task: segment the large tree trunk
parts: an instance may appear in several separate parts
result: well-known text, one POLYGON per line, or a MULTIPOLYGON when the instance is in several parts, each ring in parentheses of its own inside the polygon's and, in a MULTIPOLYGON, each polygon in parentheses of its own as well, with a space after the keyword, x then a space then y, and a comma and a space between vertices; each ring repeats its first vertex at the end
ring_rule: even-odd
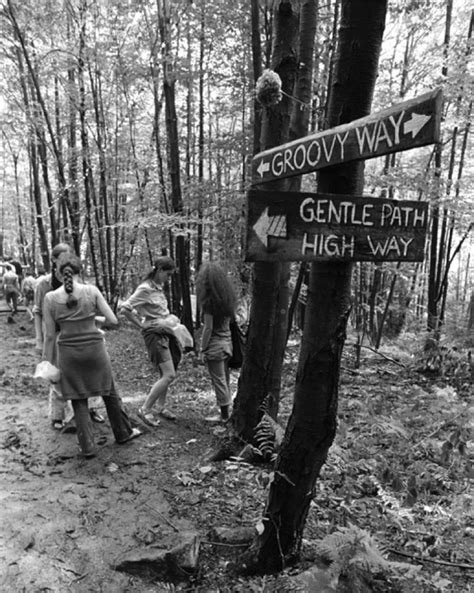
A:
MULTIPOLYGON (((294 405, 278 460, 264 518, 265 528, 257 543, 257 565, 265 571, 278 570, 299 554, 304 526, 311 501, 314 496, 316 480, 335 436, 337 419, 337 409, 340 363, 350 306, 351 265, 346 262, 312 263, 309 284, 309 297, 296 383, 294 405)), ((367 115, 370 110, 383 34, 387 4, 387 0, 343 0, 337 59, 328 112, 328 126, 336 126, 367 115)), ((361 193, 363 186, 363 163, 350 163, 322 171, 319 177, 318 191, 352 195, 361 193)))
MULTIPOLYGON (((239 435, 246 441, 252 441, 254 434, 254 430, 262 415, 261 405, 264 399, 270 394, 270 412, 274 415, 277 407, 277 385, 280 379, 276 365, 281 365, 286 337, 288 301, 288 292, 282 289, 288 282, 288 267, 277 263, 258 262, 254 265, 253 276, 251 313, 247 341, 247 350, 240 377, 237 395, 234 401, 233 425, 239 435)), ((282 90, 292 96, 297 72, 297 48, 299 17, 299 3, 295 1, 281 0, 275 8, 274 15, 275 32, 272 55, 272 70, 278 73, 282 81, 282 90)), ((290 103, 286 94, 279 104, 265 107, 262 125, 261 150, 285 143, 288 139, 290 123, 290 103)), ((285 181, 278 181, 265 185, 265 189, 285 189, 285 181)))
MULTIPOLYGON (((183 204, 181 188, 180 171, 179 144, 175 98, 175 76, 171 52, 170 25, 170 11, 169 0, 157 0, 158 16, 163 55, 163 86, 165 101, 166 127, 168 138, 168 166, 172 191, 171 200, 174 212, 183 213, 183 204)), ((193 325, 189 281, 189 262, 187 257, 188 251, 184 234, 179 234, 176 238, 176 260, 179 272, 179 292, 183 303, 182 320, 192 335, 193 333, 193 325)))

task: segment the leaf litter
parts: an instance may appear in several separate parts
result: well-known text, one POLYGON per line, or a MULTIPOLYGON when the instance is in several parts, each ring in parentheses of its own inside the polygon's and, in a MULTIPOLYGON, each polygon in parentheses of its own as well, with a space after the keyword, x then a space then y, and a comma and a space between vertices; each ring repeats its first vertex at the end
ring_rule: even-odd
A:
MULTIPOLYGON (((2 454, 1 471, 9 477, 9 493, 4 493, 2 515, 10 541, 0 547, 9 566, 3 583, 37 590, 45 585, 60 590, 71 586, 72 579, 45 559, 58 547, 68 552, 68 568, 80 576, 83 590, 98 590, 105 583, 115 591, 144 591, 148 585, 139 577, 115 573, 110 566, 116 554, 139 541, 146 545, 176 528, 192 526, 205 536, 214 527, 262 529, 264 508, 273 476, 271 463, 253 465, 236 458, 209 464, 206 460, 210 450, 218 445, 223 432, 202 422, 216 406, 207 371, 188 353, 171 388, 170 403, 178 415, 177 423, 164 423, 124 449, 106 445, 98 458, 86 464, 75 455, 75 437, 53 434, 48 430, 46 390, 27 379, 36 363, 30 326, 22 333, 16 326, 5 326, 1 331, 4 366, 0 404, 5 422, 0 435, 2 454), (18 511, 25 527, 37 536, 19 555, 13 553, 16 533, 13 521, 18 511), (79 498, 69 498, 69 505, 57 508, 65 483, 85 483, 89 486, 79 498), (76 517, 94 517, 74 530, 74 543, 62 527, 76 517), (28 339, 30 345, 17 352, 12 347, 19 337, 28 339), (159 492, 151 511, 147 504, 159 492), (21 572, 28 565, 28 583, 21 572), (156 516, 164 518, 157 527, 156 516)), ((334 543, 351 537, 371 550, 376 544, 386 560, 399 562, 404 570, 390 582, 391 591, 461 592, 469 590, 468 571, 457 566, 471 566, 473 499, 470 487, 472 468, 468 452, 470 437, 468 397, 446 378, 421 374, 412 359, 392 345, 388 350, 391 358, 405 361, 403 375, 396 364, 372 352, 362 359, 361 369, 353 369, 350 354, 344 353, 339 402, 339 430, 320 477, 307 519, 303 545, 302 568, 308 551, 325 540, 333 551, 334 543)), ((225 592, 278 590, 277 583, 289 573, 273 577, 246 577, 235 571, 242 550, 208 543, 202 545, 199 574, 187 584, 169 584, 169 590, 221 591, 225 592)), ((132 414, 154 378, 138 333, 126 326, 107 334, 107 343, 124 403, 132 414)), ((289 417, 299 345, 295 338, 286 352, 280 423, 289 417)), ((107 424, 96 429, 113 443, 107 424)), ((232 373, 234 393, 238 376, 232 373)), ((374 551, 372 561, 381 561, 374 551)), ((337 563, 348 560, 337 556, 337 563)))

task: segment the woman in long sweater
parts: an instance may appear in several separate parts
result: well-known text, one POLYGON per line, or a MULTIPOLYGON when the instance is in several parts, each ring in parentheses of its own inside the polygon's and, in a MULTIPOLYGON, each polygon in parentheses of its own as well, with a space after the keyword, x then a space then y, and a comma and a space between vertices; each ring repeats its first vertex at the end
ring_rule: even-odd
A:
POLYGON ((46 294, 43 308, 45 332, 44 358, 55 365, 54 346, 56 339, 56 325, 60 326, 57 338, 57 365, 61 373, 59 382, 60 390, 64 398, 72 401, 77 429, 77 434, 81 452, 86 457, 94 457, 96 450, 88 406, 88 398, 101 395, 104 401, 107 413, 116 441, 121 444, 141 434, 137 428, 132 428, 129 418, 122 406, 121 400, 116 390, 110 360, 105 347, 103 332, 97 327, 96 317, 111 326, 117 325, 117 319, 99 290, 94 285, 82 284, 79 277, 81 266, 80 260, 73 254, 67 253, 59 257, 58 268, 64 284, 57 289, 46 294))

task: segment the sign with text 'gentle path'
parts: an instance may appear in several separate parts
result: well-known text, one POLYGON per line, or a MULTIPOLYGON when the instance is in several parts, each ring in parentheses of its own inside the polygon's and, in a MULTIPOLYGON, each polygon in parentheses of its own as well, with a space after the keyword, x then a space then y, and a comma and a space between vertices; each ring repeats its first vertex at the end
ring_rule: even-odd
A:
POLYGON ((252 161, 252 183, 257 184, 303 174, 340 163, 371 158, 426 145, 439 141, 442 95, 440 89, 371 115, 267 150, 256 155, 252 161))
POLYGON ((246 261, 289 261, 314 260, 327 261, 331 260, 348 261, 422 261, 428 218, 428 202, 391 200, 380 198, 344 195, 249 190, 248 198, 248 212, 246 261))

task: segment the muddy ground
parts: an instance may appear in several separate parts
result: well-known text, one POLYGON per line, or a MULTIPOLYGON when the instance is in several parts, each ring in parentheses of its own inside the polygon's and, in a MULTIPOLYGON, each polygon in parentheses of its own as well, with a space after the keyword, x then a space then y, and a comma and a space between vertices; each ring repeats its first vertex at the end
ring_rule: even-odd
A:
MULTIPOLYGON (((187 354, 180 368, 180 376, 171 388, 170 405, 179 417, 176 422, 163 420, 160 427, 125 445, 115 444, 108 422, 94 425, 96 437, 107 437, 96 458, 88 460, 79 457, 75 434, 61 434, 53 430, 48 419, 47 386, 31 378, 39 356, 35 353, 33 326, 21 312, 14 324, 7 324, 7 314, 0 316, 0 414, 3 419, 0 429, 0 453, 1 491, 0 591, 7 593, 46 591, 121 592, 160 590, 159 584, 138 576, 116 571, 112 567, 123 553, 141 546, 171 547, 183 530, 195 529, 202 533, 210 523, 201 512, 200 503, 210 493, 203 487, 203 479, 213 471, 205 459, 221 429, 203 423, 204 416, 215 411, 213 397, 203 368, 196 365, 193 355, 187 354)), ((132 417, 154 376, 137 332, 130 327, 109 333, 107 340, 122 398, 132 417)))
MULTIPOLYGON (((247 577, 235 569, 245 547, 217 542, 213 533, 214 527, 255 528, 262 515, 271 477, 271 467, 228 460, 210 464, 208 460, 226 429, 206 424, 203 417, 216 411, 207 373, 191 353, 185 356, 170 392, 170 408, 179 416, 176 422, 162 420, 161 426, 122 446, 115 444, 108 423, 94 425, 97 437, 107 437, 96 458, 88 460, 79 457, 75 434, 60 434, 51 428, 47 413, 47 386, 31 378, 38 358, 34 348, 33 325, 22 312, 11 325, 5 313, 0 315, 0 589, 1 593, 82 592, 126 593, 160 591, 196 591, 200 593, 230 593, 254 591, 295 591, 294 587, 269 577, 247 577), (171 579, 144 569, 126 573, 116 570, 117 561, 131 551, 170 549, 189 530, 197 532, 201 540, 198 568, 191 577, 171 579)), ((468 400, 446 384, 440 386, 393 360, 371 354, 356 371, 349 357, 343 359, 338 436, 332 448, 307 519, 304 544, 311 546, 340 527, 352 526, 361 542, 370 533, 393 560, 407 563, 398 569, 398 578, 374 589, 382 593, 401 591, 460 593, 470 591, 469 549, 472 543, 472 492, 469 487, 470 467, 460 440, 467 421, 468 400)), ((155 376, 137 330, 126 325, 105 334, 120 392, 132 419, 155 376)), ((286 356, 282 390, 283 421, 290 408, 298 346, 295 339, 286 356)), ((238 374, 231 376, 235 392, 238 374)), ((409 348, 404 348, 405 359, 410 359, 409 348)))

